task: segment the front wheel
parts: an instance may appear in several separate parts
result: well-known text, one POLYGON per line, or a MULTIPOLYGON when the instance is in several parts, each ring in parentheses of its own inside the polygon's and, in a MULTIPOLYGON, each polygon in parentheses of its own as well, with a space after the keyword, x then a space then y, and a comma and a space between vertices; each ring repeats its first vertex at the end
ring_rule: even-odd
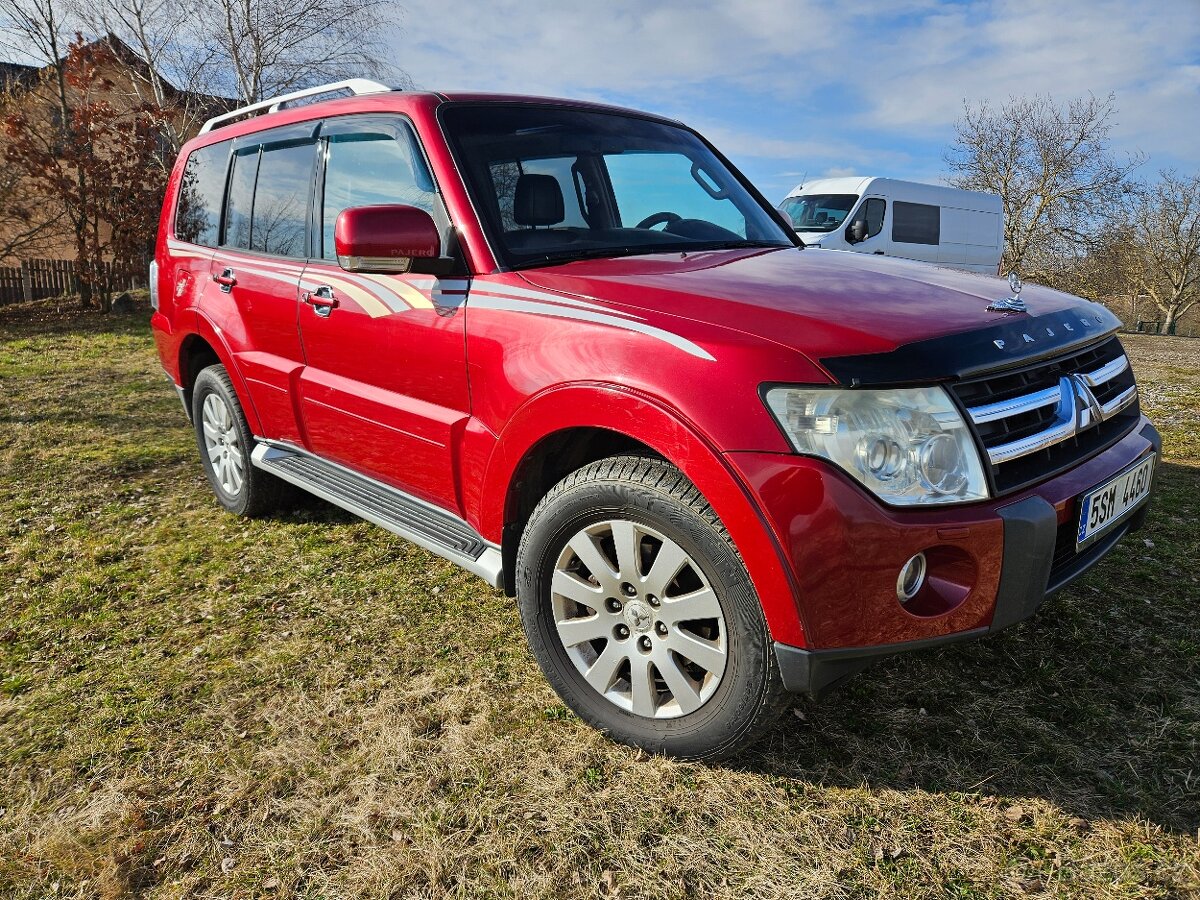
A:
POLYGON ((619 457, 596 462, 568 476, 543 498, 528 521, 518 553, 518 601, 527 638, 548 680, 566 703, 584 720, 620 742, 683 758, 717 759, 740 751, 760 736, 787 703, 759 601, 738 553, 710 506, 678 469, 661 460, 641 457, 619 457))

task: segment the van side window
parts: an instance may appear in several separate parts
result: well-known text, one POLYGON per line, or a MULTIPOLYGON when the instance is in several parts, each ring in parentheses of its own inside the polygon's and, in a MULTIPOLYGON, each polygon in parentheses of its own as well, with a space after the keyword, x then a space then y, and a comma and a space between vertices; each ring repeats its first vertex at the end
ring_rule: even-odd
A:
POLYGON ((936 206, 902 201, 894 201, 893 208, 892 241, 917 244, 936 245, 940 244, 940 207, 936 206))
POLYGON ((230 148, 228 141, 198 149, 189 155, 180 184, 174 224, 174 235, 177 239, 202 246, 213 247, 217 246, 221 210, 230 148))
POLYGON ((868 198, 855 214, 854 221, 864 221, 867 227, 866 238, 874 237, 879 234, 882 230, 886 209, 886 201, 880 198, 868 198))
POLYGON ((378 131, 363 130, 331 135, 328 139, 322 210, 322 226, 321 258, 335 259, 333 232, 337 217, 345 208, 384 204, 402 204, 416 207, 435 215, 436 194, 433 182, 411 132, 405 125, 396 135, 382 128, 378 131))
POLYGON ((316 144, 311 142, 304 143, 268 145, 263 148, 256 188, 254 194, 250 249, 283 257, 307 257, 307 223, 316 144))
POLYGON ((259 147, 255 146, 238 150, 234 155, 232 172, 226 206, 224 239, 221 245, 241 249, 249 249, 251 234, 251 212, 259 162, 259 147))

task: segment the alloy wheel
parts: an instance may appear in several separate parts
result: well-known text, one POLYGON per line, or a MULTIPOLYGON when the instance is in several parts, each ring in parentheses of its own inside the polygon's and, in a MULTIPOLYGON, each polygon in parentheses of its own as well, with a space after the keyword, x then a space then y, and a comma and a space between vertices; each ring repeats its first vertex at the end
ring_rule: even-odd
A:
POLYGON ((566 543, 556 563, 551 584, 552 607, 557 634, 572 663, 587 683, 611 703, 637 716, 660 719, 684 716, 697 710, 713 696, 725 671, 728 655, 726 627, 720 600, 697 563, 674 541, 652 528, 627 520, 610 520, 581 529, 566 543))
POLYGON ((240 438, 232 412, 225 400, 216 393, 209 393, 204 400, 202 410, 202 425, 205 448, 216 480, 228 496, 235 497, 239 494, 245 481, 245 458, 240 438))

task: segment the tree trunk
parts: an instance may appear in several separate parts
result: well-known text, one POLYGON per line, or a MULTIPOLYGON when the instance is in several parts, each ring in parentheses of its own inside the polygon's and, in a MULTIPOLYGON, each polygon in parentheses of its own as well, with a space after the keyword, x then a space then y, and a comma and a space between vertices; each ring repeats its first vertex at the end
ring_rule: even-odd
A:
POLYGON ((1178 305, 1171 305, 1166 311, 1161 333, 1168 335, 1175 335, 1178 315, 1178 305))

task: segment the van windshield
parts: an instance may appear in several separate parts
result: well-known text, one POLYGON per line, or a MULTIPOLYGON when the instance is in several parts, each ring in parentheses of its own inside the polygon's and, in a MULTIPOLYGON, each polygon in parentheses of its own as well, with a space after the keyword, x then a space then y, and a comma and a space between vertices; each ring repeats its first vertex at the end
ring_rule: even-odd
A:
POLYGON ((796 240, 701 139, 687 129, 651 119, 590 110, 529 105, 447 103, 439 113, 448 141, 494 250, 510 268, 550 265, 589 258, 747 247, 795 247, 796 240))
POLYGON ((850 194, 814 194, 789 197, 780 204, 780 210, 789 217, 797 231, 808 232, 829 232, 838 228, 844 221, 858 200, 858 195, 850 194))

